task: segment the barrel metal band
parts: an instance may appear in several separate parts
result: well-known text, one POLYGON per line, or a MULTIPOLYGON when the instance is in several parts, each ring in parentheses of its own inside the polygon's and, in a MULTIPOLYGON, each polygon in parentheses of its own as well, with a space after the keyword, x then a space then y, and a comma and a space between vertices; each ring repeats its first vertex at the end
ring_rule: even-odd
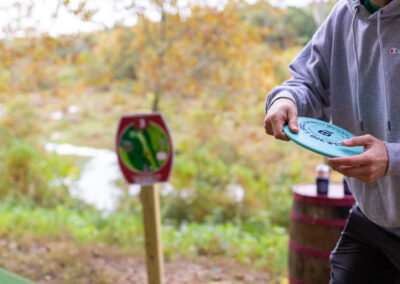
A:
POLYGON ((293 220, 304 223, 313 225, 329 227, 341 227, 341 228, 345 226, 347 221, 344 219, 320 219, 307 216, 299 214, 295 212, 291 211, 290 215, 292 220, 293 220))
POLYGON ((325 259, 329 259, 329 257, 331 252, 329 251, 324 251, 308 248, 302 246, 298 244, 291 239, 289 241, 289 247, 295 251, 301 254, 309 256, 316 258, 325 259))
POLYGON ((354 198, 350 196, 345 196, 341 199, 337 198, 330 198, 327 196, 309 196, 301 195, 297 193, 293 194, 295 200, 300 202, 318 205, 323 206, 344 206, 351 207, 355 202, 354 198))
POLYGON ((295 277, 291 276, 289 276, 290 284, 307 284, 307 283, 297 279, 295 277))

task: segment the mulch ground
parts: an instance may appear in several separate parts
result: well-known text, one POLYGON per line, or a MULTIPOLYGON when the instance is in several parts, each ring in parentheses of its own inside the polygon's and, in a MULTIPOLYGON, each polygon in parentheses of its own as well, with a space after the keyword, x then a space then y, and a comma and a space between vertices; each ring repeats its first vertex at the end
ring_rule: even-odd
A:
MULTIPOLYGON (((23 239, 18 241, 1 235, 0 240, 0 267, 40 283, 75 284, 105 284, 147 283, 145 259, 140 254, 107 247, 103 245, 80 244, 68 239, 23 239)), ((208 283, 279 283, 266 272, 254 271, 251 267, 242 265, 234 260, 225 258, 212 259, 205 256, 193 259, 185 258, 176 258, 165 263, 165 283, 177 284, 208 283)))

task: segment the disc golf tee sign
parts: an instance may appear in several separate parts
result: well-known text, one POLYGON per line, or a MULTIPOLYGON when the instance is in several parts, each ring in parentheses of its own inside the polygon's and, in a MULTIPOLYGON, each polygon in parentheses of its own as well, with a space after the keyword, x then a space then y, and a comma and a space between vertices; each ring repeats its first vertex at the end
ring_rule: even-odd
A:
POLYGON ((155 113, 151 114, 145 114, 122 116, 119 123, 116 140, 116 148, 119 164, 126 181, 131 184, 135 184, 150 185, 155 183, 168 181, 171 173, 173 161, 173 149, 171 137, 167 126, 163 117, 160 113, 155 113))

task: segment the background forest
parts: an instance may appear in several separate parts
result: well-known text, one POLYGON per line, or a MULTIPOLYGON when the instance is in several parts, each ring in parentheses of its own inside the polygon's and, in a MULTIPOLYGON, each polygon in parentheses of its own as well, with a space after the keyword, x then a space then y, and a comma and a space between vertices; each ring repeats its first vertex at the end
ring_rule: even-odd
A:
MULTIPOLYGON (((143 229, 138 187, 127 186, 119 174, 113 149, 116 129, 120 115, 156 110, 163 113, 172 133, 176 151, 174 170, 170 183, 160 185, 166 277, 168 283, 204 283, 223 281, 227 283, 288 283, 286 277, 289 211, 291 204, 291 188, 294 184, 313 181, 315 167, 323 158, 290 143, 280 142, 266 136, 263 127, 265 97, 269 90, 289 77, 286 66, 309 40, 332 6, 331 2, 312 2, 303 7, 274 6, 266 0, 252 1, 230 1, 218 5, 190 2, 148 0, 144 1, 116 1, 116 7, 134 16, 135 22, 132 26, 116 21, 112 26, 85 33, 51 35, 35 28, 35 22, 29 22, 37 8, 37 1, 11 1, 0 8, 7 15, 0 44, 0 266, 41 283, 145 283, 143 229)), ((60 1, 53 13, 56 19, 60 9, 88 22, 95 21, 96 10, 90 1, 60 1)))

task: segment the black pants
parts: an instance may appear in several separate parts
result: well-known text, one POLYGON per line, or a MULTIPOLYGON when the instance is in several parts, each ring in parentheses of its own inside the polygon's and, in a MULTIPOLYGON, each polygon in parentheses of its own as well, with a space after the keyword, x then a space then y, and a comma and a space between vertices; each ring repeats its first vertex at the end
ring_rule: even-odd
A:
POLYGON ((372 222, 363 214, 357 206, 354 206, 352 210, 347 224, 337 244, 330 257, 331 267, 331 279, 330 284, 389 284, 400 283, 400 237, 397 236, 383 229, 372 222))

